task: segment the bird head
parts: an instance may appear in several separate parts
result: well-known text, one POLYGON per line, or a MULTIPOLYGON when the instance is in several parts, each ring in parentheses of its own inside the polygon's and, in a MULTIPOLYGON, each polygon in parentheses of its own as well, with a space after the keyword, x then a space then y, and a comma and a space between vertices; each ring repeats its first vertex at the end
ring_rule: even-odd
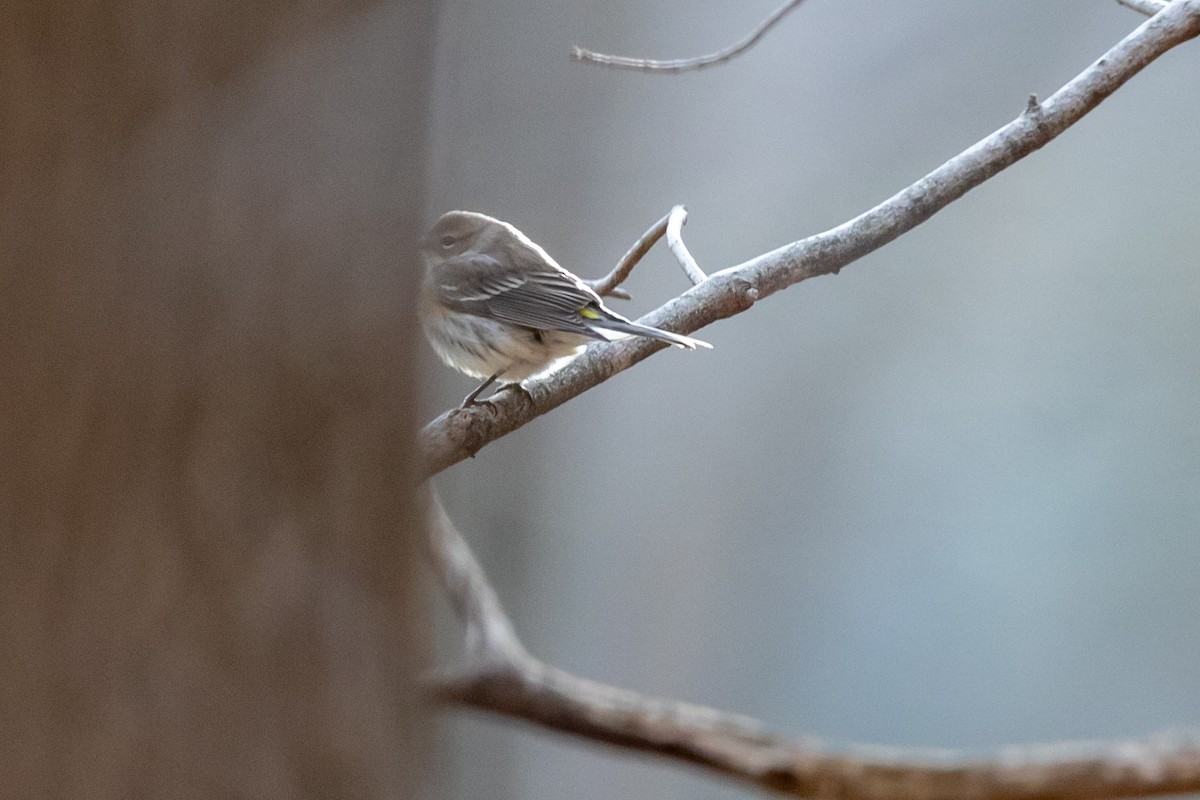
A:
POLYGON ((460 254, 475 247, 487 232, 502 224, 497 220, 481 213, 465 211, 450 211, 441 216, 421 242, 421 252, 427 264, 434 263, 460 254))

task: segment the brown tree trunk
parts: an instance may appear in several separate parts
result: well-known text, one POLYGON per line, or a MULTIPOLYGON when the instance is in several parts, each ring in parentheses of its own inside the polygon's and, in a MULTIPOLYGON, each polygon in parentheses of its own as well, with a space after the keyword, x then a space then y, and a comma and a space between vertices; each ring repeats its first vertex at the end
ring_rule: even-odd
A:
POLYGON ((433 3, 261 2, 9 0, 0 11, 0 780, 8 797, 168 798, 403 797, 412 795, 423 738, 411 680, 426 646, 411 590, 418 519, 413 503, 411 288, 418 274, 410 253, 421 219, 424 114, 434 22, 433 3))

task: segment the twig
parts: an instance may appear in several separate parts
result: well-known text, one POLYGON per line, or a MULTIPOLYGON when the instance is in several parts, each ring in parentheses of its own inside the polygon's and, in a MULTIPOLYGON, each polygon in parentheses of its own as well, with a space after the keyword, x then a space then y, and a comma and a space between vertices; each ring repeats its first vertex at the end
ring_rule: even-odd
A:
MULTIPOLYGON (((622 257, 612 271, 600 279, 584 280, 599 296, 617 296, 618 287, 626 280, 634 267, 666 232, 670 214, 662 218, 644 233, 622 257)), ((629 298, 626 292, 624 300, 629 298)))
POLYGON ((1071 800, 1200 791, 1200 733, 1161 734, 1141 742, 1038 745, 1008 748, 989 760, 964 755, 868 746, 833 747, 810 736, 792 740, 770 732, 758 720, 676 701, 654 698, 581 678, 538 661, 523 649, 480 566, 434 494, 431 498, 430 552, 443 586, 468 629, 467 668, 432 678, 428 685, 440 701, 474 707, 525 720, 545 728, 695 764, 752 785, 796 796, 861 800, 1071 800))
POLYGON ((684 243, 682 237, 682 226, 686 223, 687 211, 682 205, 676 205, 668 215, 667 236, 668 246, 693 285, 698 285, 707 279, 705 273, 701 270, 684 243))
POLYGON ((1118 3, 1129 8, 1149 16, 1156 14, 1165 8, 1168 3, 1163 0, 1117 0, 1118 3))
POLYGON ((728 47, 710 54, 692 58, 669 60, 658 60, 608 55, 595 52, 576 46, 572 47, 572 58, 577 61, 620 69, 626 69, 646 72, 677 73, 700 69, 730 60, 751 47, 772 27, 776 24, 790 11, 801 4, 805 0, 789 0, 773 12, 743 39, 728 47))
MULTIPOLYGON (((1174 0, 1160 13, 1148 20, 1040 105, 1037 113, 1026 112, 911 185, 860 216, 830 230, 787 245, 710 276, 708 280, 642 318, 642 323, 686 333, 746 310, 760 299, 811 277, 834 273, 924 222, 947 205, 1017 161, 1052 141, 1154 60, 1172 48, 1200 34, 1200 0, 1174 0)), ((484 406, 447 412, 424 426, 419 436, 425 475, 432 475, 474 454, 482 447, 644 359, 664 346, 638 338, 594 346, 561 370, 525 385, 531 392, 505 392, 484 406)))

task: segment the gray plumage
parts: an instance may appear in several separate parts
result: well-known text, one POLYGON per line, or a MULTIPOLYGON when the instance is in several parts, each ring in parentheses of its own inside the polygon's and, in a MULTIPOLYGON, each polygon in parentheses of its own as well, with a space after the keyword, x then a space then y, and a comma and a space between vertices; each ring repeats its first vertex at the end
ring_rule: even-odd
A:
POLYGON ((452 211, 442 216, 422 242, 421 252, 427 267, 422 291, 421 316, 426 334, 441 360, 465 373, 486 380, 463 404, 469 403, 493 380, 515 382, 554 370, 578 354, 589 340, 607 340, 624 335, 644 336, 689 349, 712 346, 696 339, 636 323, 606 307, 599 296, 576 276, 559 266, 544 250, 510 224, 476 212, 452 211))

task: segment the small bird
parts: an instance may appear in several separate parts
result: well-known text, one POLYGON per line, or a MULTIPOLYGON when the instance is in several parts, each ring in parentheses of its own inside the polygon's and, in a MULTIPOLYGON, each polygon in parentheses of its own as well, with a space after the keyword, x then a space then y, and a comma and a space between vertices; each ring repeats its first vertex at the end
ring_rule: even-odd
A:
POLYGON ((573 274, 562 268, 539 246, 512 225, 481 213, 454 210, 441 216, 420 244, 426 270, 420 301, 421 327, 442 362, 483 382, 463 400, 462 408, 473 404, 480 393, 497 380, 509 384, 551 373, 581 353, 589 341, 605 341, 630 335, 659 339, 683 348, 712 348, 707 342, 634 322, 606 307, 597 293, 573 274))

